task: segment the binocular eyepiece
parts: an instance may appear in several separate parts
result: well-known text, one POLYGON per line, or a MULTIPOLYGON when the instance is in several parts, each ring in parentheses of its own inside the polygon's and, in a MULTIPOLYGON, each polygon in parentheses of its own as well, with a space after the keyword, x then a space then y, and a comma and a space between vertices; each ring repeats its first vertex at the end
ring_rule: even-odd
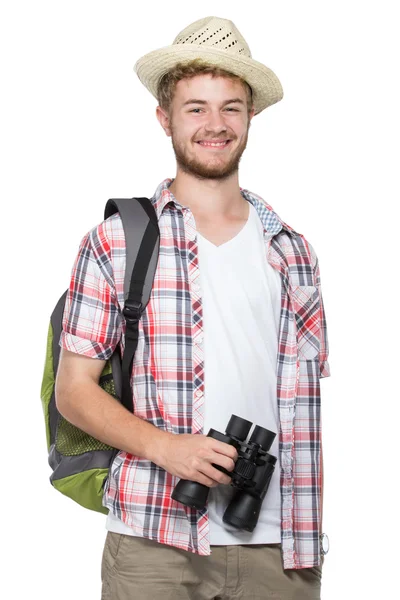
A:
MULTIPOLYGON (((236 492, 229 504, 223 516, 223 522, 237 528, 252 532, 257 524, 262 503, 268 489, 274 470, 277 458, 268 452, 277 434, 260 426, 256 425, 248 441, 246 439, 253 424, 249 421, 232 414, 224 434, 213 429, 210 430, 207 436, 234 446, 239 454, 233 472, 228 471, 219 465, 213 464, 215 468, 231 477, 231 485, 236 488, 236 492)), ((175 500, 183 504, 200 510, 204 508, 208 499, 209 487, 194 481, 180 480, 175 487, 171 497, 175 500)))

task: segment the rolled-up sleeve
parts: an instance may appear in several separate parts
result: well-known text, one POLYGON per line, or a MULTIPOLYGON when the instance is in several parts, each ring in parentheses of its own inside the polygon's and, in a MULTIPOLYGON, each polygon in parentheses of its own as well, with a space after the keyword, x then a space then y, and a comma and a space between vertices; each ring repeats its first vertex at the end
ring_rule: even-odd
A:
POLYGON ((320 330, 320 343, 319 358, 320 378, 328 377, 331 375, 330 370, 330 366, 328 361, 329 349, 326 317, 323 300, 321 286, 321 280, 319 262, 318 258, 312 245, 308 242, 309 247, 311 252, 316 286, 318 286, 320 303, 320 321, 321 325, 320 330))
POLYGON ((328 357, 329 351, 326 318, 322 296, 320 289, 320 299, 321 321, 320 351, 319 357, 320 373, 320 378, 327 377, 331 376, 330 370, 330 366, 328 361, 328 357))
POLYGON ((72 270, 69 288, 67 292, 62 324, 62 331, 59 343, 61 347, 67 350, 93 358, 108 360, 115 349, 120 339, 122 330, 121 321, 121 313, 112 279, 112 265, 108 244, 100 225, 82 239, 72 270))

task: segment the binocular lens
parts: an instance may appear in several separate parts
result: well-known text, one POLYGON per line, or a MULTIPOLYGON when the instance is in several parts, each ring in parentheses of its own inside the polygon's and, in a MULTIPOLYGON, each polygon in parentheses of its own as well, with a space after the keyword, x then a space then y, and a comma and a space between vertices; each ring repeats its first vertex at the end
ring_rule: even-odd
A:
POLYGON ((234 437, 240 440, 245 440, 252 426, 252 422, 239 417, 235 415, 232 415, 226 428, 226 434, 230 436, 234 437))
POLYGON ((257 425, 255 427, 249 440, 250 443, 256 443, 260 445, 265 451, 269 451, 270 448, 276 436, 275 433, 262 427, 257 425))

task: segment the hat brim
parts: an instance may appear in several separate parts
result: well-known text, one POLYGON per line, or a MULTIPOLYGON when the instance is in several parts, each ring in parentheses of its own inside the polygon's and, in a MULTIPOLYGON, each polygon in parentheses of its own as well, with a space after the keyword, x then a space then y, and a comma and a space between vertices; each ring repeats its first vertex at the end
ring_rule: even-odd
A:
POLYGON ((162 76, 175 66, 176 62, 187 62, 196 58, 201 58, 208 63, 224 69, 244 79, 251 86, 253 93, 253 101, 256 115, 269 106, 274 104, 283 98, 283 90, 279 79, 271 69, 249 57, 230 55, 225 50, 209 48, 201 45, 190 44, 190 48, 183 44, 172 45, 148 53, 138 60, 134 66, 134 70, 143 84, 157 100, 157 84, 162 76))

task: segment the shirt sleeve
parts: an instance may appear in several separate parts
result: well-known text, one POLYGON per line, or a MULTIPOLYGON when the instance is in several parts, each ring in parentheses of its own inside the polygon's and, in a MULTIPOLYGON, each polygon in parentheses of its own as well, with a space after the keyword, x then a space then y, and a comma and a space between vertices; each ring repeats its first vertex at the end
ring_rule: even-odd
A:
POLYGON ((99 225, 86 235, 82 240, 72 270, 69 288, 67 292, 62 324, 62 331, 59 344, 64 349, 93 358, 108 360, 114 351, 121 337, 122 329, 122 317, 114 285, 110 247, 103 228, 99 225))
POLYGON ((320 338, 319 365, 320 369, 320 378, 328 377, 331 375, 329 361, 328 363, 329 348, 326 317, 323 300, 321 286, 321 278, 318 258, 312 245, 308 242, 311 253, 316 285, 319 291, 320 305, 320 323, 321 321, 320 338))

